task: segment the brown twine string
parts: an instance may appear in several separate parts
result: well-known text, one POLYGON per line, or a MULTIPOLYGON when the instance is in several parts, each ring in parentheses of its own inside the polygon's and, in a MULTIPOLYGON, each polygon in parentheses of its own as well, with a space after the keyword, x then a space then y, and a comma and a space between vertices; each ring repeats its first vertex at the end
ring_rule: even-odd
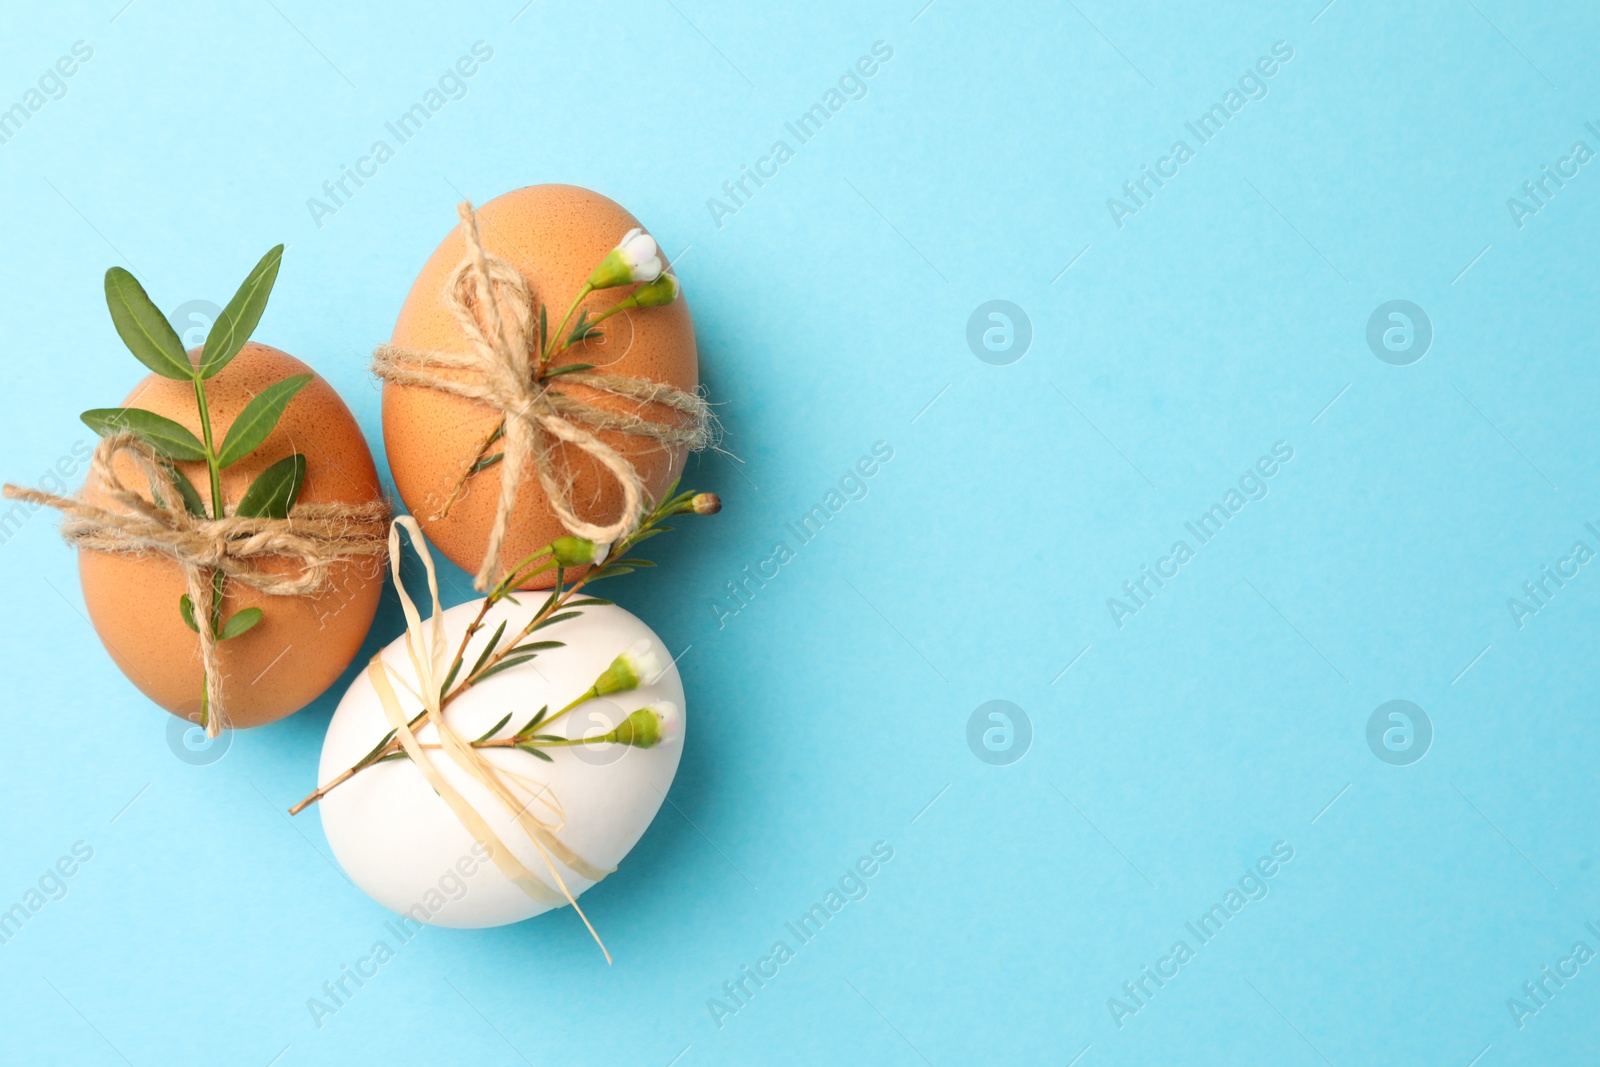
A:
POLYGON ((598 432, 612 431, 657 442, 659 446, 701 450, 712 441, 712 413, 703 396, 646 379, 579 371, 549 381, 536 379, 538 335, 535 304, 524 278, 515 266, 483 250, 471 203, 459 204, 467 253, 445 281, 442 300, 473 348, 467 355, 381 344, 373 355, 373 372, 384 381, 439 390, 490 405, 505 415, 500 492, 495 519, 475 585, 482 592, 497 575, 500 555, 519 485, 529 462, 565 530, 596 542, 615 543, 633 529, 643 514, 647 496, 642 477, 629 460, 597 437, 598 432), (621 516, 611 524, 588 523, 572 507, 570 478, 559 476, 552 457, 561 442, 573 445, 599 462, 614 478, 625 495, 621 516), (638 403, 635 411, 612 412, 583 402, 555 388, 567 382, 638 403), (647 403, 662 404, 685 418, 676 424, 647 419, 636 412, 647 403), (459 381, 439 371, 466 371, 459 381))
POLYGON ((62 538, 78 548, 121 553, 152 552, 172 558, 182 569, 198 627, 201 658, 205 672, 209 736, 218 736, 226 723, 218 644, 209 624, 213 607, 213 577, 216 572, 257 591, 276 596, 304 596, 322 591, 335 564, 351 557, 381 555, 387 550, 388 504, 382 499, 365 504, 297 504, 287 519, 233 516, 214 519, 189 514, 165 461, 145 442, 130 432, 103 437, 91 459, 90 482, 98 483, 113 507, 103 507, 84 500, 8 484, 3 487, 3 497, 56 508, 66 517, 61 527, 62 538), (119 453, 128 454, 147 481, 157 504, 121 481, 112 462, 119 453), (299 574, 272 574, 258 568, 261 559, 280 556, 302 564, 299 574))

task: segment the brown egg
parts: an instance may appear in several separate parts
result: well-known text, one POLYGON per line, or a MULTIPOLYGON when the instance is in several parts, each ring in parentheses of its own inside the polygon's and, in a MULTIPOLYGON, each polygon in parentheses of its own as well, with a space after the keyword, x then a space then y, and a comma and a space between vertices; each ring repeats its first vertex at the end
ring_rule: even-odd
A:
MULTIPOLYGON (((500 412, 484 404, 423 387, 384 384, 382 405, 385 448, 399 495, 433 544, 465 571, 476 574, 483 561, 501 487, 500 463, 469 476, 456 500, 450 496, 501 419, 500 412)), ((522 187, 477 208, 479 231, 486 251, 511 263, 525 277, 534 300, 545 303, 552 333, 593 269, 638 221, 620 205, 595 192, 565 184, 522 187)), ((607 373, 652 380, 690 391, 698 385, 696 346, 688 307, 681 296, 670 305, 621 313, 605 322, 605 336, 575 345, 558 362, 590 363, 607 373)), ((431 255, 406 298, 391 339, 398 346, 465 354, 472 350, 441 298, 446 278, 464 256, 464 237, 459 223, 431 255)), ((505 568, 565 533, 531 467, 520 485, 500 559, 505 568)), ((606 470, 575 446, 561 445, 555 450, 555 467, 571 474, 573 509, 590 523, 613 523, 622 512, 622 490, 606 470)), ((606 431, 599 437, 632 461, 653 497, 659 497, 682 471, 684 449, 663 449, 651 441, 606 431)), ((580 307, 596 315, 632 293, 632 285, 592 293, 580 307)), ((597 406, 620 410, 632 405, 579 386, 562 384, 563 391, 597 406)), ((640 414, 657 421, 672 421, 671 410, 647 404, 640 414)), ((524 588, 547 588, 555 578, 552 571, 529 581, 524 588)))
MULTIPOLYGON (((271 596, 230 581, 225 589, 223 618, 254 605, 264 612, 254 629, 220 644, 228 724, 244 728, 275 721, 305 706, 325 690, 353 659, 370 628, 383 586, 384 560, 374 555, 337 564, 323 593, 307 597, 271 596)), ((186 587, 181 569, 171 558, 84 550, 79 553, 80 578, 91 621, 120 670, 151 700, 183 718, 198 715, 203 678, 197 638, 180 617, 178 602, 186 587)), ((259 472, 296 451, 307 457, 307 471, 298 502, 364 504, 380 498, 381 488, 368 447, 351 413, 329 384, 317 376, 292 399, 274 431, 254 452, 222 471, 221 488, 230 510, 259 472)), ((206 387, 215 440, 220 443, 245 404, 264 387, 311 368, 277 349, 250 342, 206 387)), ((201 428, 192 384, 151 374, 123 403, 174 419, 199 436, 201 428)), ((203 461, 177 464, 210 506, 209 479, 203 461)), ((118 478, 148 494, 148 487, 127 456, 117 461, 118 478)), ((262 569, 292 575, 300 565, 289 559, 262 560, 262 569)), ((98 487, 89 484, 84 495, 95 500, 98 487)))

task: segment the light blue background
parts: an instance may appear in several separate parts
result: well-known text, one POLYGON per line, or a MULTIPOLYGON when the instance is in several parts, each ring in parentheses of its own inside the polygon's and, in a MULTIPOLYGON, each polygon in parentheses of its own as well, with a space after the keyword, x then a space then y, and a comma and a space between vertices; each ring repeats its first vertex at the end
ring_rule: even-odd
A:
MULTIPOLYGON (((260 338, 306 359, 347 398, 381 458, 378 396, 364 364, 459 201, 549 180, 593 186, 630 207, 677 257, 732 453, 691 463, 690 482, 724 494, 726 512, 652 544, 663 566, 614 590, 682 656, 693 730, 670 803, 620 871, 583 900, 618 960, 609 970, 570 912, 499 930, 422 932, 319 1029, 305 1003, 383 935, 387 915, 340 876, 315 817, 283 814, 310 786, 336 690, 293 719, 237 736, 222 760, 190 767, 168 751, 167 718, 118 674, 83 617, 74 561, 42 512, 0 547, 6 682, 0 908, 81 839, 95 856, 0 952, 0 1059, 37 1064, 668 1063, 1489 1065, 1594 1063, 1600 1043, 1600 962, 1591 962, 1519 1029, 1506 1002, 1600 923, 1596 838, 1596 563, 1518 629, 1506 601, 1600 522, 1594 235, 1600 216, 1600 163, 1591 163, 1519 230, 1505 203, 1600 121, 1594 5, 1477 0, 1168 4, 660 0, 373 6, 108 0, 10 9, 0 47, 0 107, 81 39, 95 55, 1 151, 0 339, 8 376, 0 438, 5 478, 32 483, 85 436, 76 413, 120 399, 142 373, 109 328, 99 281, 111 263, 134 268, 163 308, 225 297, 266 247, 289 246, 260 338), (880 839, 895 851, 871 885, 719 1030, 706 1005, 880 839), (305 204, 480 39, 495 56, 351 201, 317 227, 305 204), (1295 458, 1121 629, 1105 604, 1280 440, 1295 458), (1122 229, 1105 202, 1158 157, 1277 40, 1295 57, 1122 229), (1107 1005, 1279 840, 1294 860, 1120 1029, 1107 1005), (895 457, 745 608, 719 625, 711 604, 880 439, 895 457), (1367 316, 1390 298, 1424 307, 1437 335, 1420 363, 1391 367, 1366 347, 1367 316), (1393 767, 1367 748, 1367 717, 1391 698, 1423 706, 1436 734, 1421 762, 1393 767), (998 297, 1026 309, 1032 348, 1009 367, 980 362, 964 341, 972 309, 998 297), (1019 704, 1034 732, 1021 761, 992 767, 967 748, 967 717, 992 698, 1019 704), (806 145, 783 130, 879 40, 894 58, 806 145), (797 155, 719 228, 705 202, 782 137, 797 155)), ((368 649, 400 633, 390 596, 368 649)))

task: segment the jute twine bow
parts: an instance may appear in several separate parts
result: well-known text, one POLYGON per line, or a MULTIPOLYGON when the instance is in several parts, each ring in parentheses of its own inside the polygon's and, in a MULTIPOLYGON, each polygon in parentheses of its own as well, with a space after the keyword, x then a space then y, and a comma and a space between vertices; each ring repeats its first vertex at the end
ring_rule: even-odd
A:
POLYGON ((610 955, 559 872, 556 861, 595 884, 612 872, 599 869, 577 855, 554 835, 564 828, 564 814, 546 785, 495 764, 451 727, 442 710, 443 685, 451 662, 434 562, 417 522, 407 515, 393 520, 388 540, 391 574, 406 618, 405 647, 416 681, 416 687, 377 656, 369 662, 368 675, 388 720, 411 761, 464 827, 488 851, 498 870, 530 898, 550 908, 571 903, 610 962, 610 955), (491 828, 481 813, 448 782, 422 748, 392 683, 398 683, 424 710, 423 726, 431 722, 436 729, 440 747, 457 767, 486 788, 509 812, 534 845, 560 892, 556 891, 529 871, 491 828), (405 527, 426 571, 432 606, 431 618, 424 623, 400 576, 400 528, 405 527), (552 820, 533 813, 536 805, 551 814, 552 820), (519 799, 514 784, 530 794, 527 799, 519 799))
POLYGON ((441 298, 471 344, 466 355, 385 344, 374 350, 373 372, 385 381, 440 390, 487 404, 505 415, 500 495, 483 562, 474 584, 482 592, 498 577, 499 558, 520 483, 530 461, 557 517, 568 532, 597 542, 614 543, 636 527, 646 505, 646 490, 641 476, 629 459, 600 439, 599 432, 612 431, 649 440, 664 448, 704 449, 712 440, 712 412, 703 396, 650 380, 592 372, 575 372, 544 380, 538 378, 539 338, 536 307, 525 280, 515 266, 483 250, 471 203, 459 204, 467 253, 447 278, 441 298), (556 470, 553 457, 561 442, 575 446, 603 466, 623 490, 622 514, 611 524, 590 523, 577 514, 571 498, 571 477, 556 470), (632 410, 612 411, 586 403, 560 390, 557 386, 581 386, 609 396, 635 402, 632 410), (651 403, 663 405, 682 417, 672 422, 656 421, 637 413, 651 403), (466 375, 448 376, 439 371, 466 371, 466 375))
POLYGON ((103 437, 90 460, 90 481, 98 484, 111 506, 105 507, 84 500, 8 484, 3 488, 4 497, 56 508, 65 515, 60 534, 78 548, 120 553, 154 553, 171 557, 182 569, 198 629, 201 658, 205 673, 208 736, 217 737, 227 722, 218 641, 209 624, 213 608, 214 574, 273 596, 304 596, 322 591, 335 564, 354 557, 380 555, 387 547, 382 533, 390 510, 383 499, 364 504, 297 504, 285 519, 235 516, 215 519, 189 514, 166 462, 145 442, 130 432, 103 437), (113 462, 119 453, 128 455, 149 484, 155 503, 121 481, 113 462), (273 556, 300 563, 299 573, 276 574, 260 569, 260 562, 273 556))

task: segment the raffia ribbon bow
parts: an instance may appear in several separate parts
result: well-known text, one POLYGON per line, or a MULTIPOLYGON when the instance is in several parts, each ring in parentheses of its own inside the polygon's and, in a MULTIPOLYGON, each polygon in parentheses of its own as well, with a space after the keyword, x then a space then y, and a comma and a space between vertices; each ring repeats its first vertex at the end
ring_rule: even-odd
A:
POLYGON ((272 596, 305 596, 323 591, 336 564, 354 557, 380 555, 388 548, 383 534, 389 515, 388 503, 381 499, 365 504, 296 504, 288 519, 234 516, 216 519, 189 514, 165 461, 145 442, 129 432, 103 437, 91 458, 90 480, 97 483, 112 506, 104 507, 85 500, 7 484, 4 497, 56 508, 65 515, 60 534, 77 548, 120 553, 154 553, 170 557, 181 567, 198 626, 200 651, 206 679, 207 735, 217 737, 227 722, 218 641, 209 624, 213 606, 213 575, 220 572, 225 578, 272 596), (128 455, 147 480, 156 503, 121 481, 113 462, 120 452, 128 455), (286 558, 302 565, 297 573, 277 574, 260 569, 260 561, 269 558, 286 558))
POLYGON ((650 380, 591 372, 574 372, 552 379, 538 378, 539 338, 536 306, 524 277, 512 264, 483 250, 472 204, 459 204, 467 253, 447 278, 441 298, 470 344, 468 355, 384 344, 373 353, 373 372, 385 381, 440 390, 487 404, 505 415, 500 496, 485 555, 474 585, 481 593, 498 577, 499 560, 519 485, 530 462, 560 522, 569 533, 598 542, 614 543, 634 528, 646 507, 646 487, 630 460, 599 438, 599 432, 612 431, 652 441, 662 447, 705 448, 712 440, 712 411, 703 396, 650 380), (604 466, 624 492, 622 514, 611 524, 590 523, 578 515, 571 500, 570 477, 556 470, 554 454, 562 443, 573 445, 604 466), (579 385, 609 396, 635 402, 632 410, 612 411, 584 402, 557 387, 579 385), (681 417, 671 422, 655 421, 638 413, 647 404, 662 404, 681 417), (465 375, 447 376, 439 371, 466 371, 465 375))
POLYGON ((392 522, 388 541, 391 573, 406 618, 405 647, 417 685, 385 663, 380 653, 369 662, 368 675, 386 716, 411 761, 468 832, 486 848, 499 871, 530 898, 550 908, 571 903, 610 963, 612 958, 558 870, 557 862, 595 884, 611 873, 585 861, 555 836, 565 826, 563 810, 546 785, 492 762, 449 724, 442 709, 443 687, 451 663, 436 573, 431 553, 415 519, 403 515, 392 522), (395 682, 424 709, 419 729, 431 722, 437 732, 439 747, 460 770, 485 787, 505 808, 538 852, 559 892, 534 875, 501 840, 481 813, 447 780, 423 749, 395 691, 395 682), (425 567, 432 604, 431 616, 425 624, 401 579, 399 530, 404 526, 425 567), (527 800, 518 797, 517 786, 529 794, 527 800), (550 817, 535 813, 537 808, 548 812, 550 817))

